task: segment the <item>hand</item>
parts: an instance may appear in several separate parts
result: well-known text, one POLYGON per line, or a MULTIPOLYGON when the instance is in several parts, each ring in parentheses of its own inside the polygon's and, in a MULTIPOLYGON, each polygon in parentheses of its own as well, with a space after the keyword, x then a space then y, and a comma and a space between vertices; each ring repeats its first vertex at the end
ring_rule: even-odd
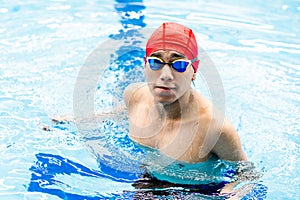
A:
POLYGON ((231 183, 226 184, 221 190, 220 193, 221 195, 225 195, 229 197, 227 198, 233 200, 236 199, 240 199, 235 196, 236 192, 234 189, 234 187, 239 183, 237 182, 233 182, 231 183))
POLYGON ((74 122, 74 117, 71 115, 61 115, 63 116, 59 116, 51 117, 52 122, 53 122, 57 124, 62 124, 72 122, 74 122))

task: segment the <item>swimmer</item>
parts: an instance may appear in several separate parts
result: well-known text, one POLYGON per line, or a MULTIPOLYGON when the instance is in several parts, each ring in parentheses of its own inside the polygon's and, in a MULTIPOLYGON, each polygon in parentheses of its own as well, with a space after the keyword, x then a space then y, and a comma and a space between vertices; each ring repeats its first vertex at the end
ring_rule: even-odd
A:
POLYGON ((153 32, 146 45, 146 54, 144 58, 145 67, 144 72, 146 83, 135 83, 128 86, 124 92, 124 100, 127 108, 129 120, 129 136, 135 142, 144 146, 156 149, 167 156, 177 160, 189 163, 197 163, 207 161, 212 155, 216 155, 220 159, 232 161, 247 161, 246 155, 242 148, 240 139, 235 129, 229 120, 225 118, 219 113, 215 112, 214 105, 206 99, 197 91, 191 87, 192 81, 196 79, 196 73, 199 65, 197 41, 192 30, 178 23, 169 22, 163 24, 153 32))

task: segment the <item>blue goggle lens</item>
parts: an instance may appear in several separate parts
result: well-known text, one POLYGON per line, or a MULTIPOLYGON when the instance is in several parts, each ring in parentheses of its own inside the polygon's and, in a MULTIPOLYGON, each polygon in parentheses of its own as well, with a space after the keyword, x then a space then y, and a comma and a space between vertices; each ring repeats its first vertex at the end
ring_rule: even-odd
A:
POLYGON ((159 59, 158 58, 154 58, 149 57, 147 60, 151 69, 155 71, 162 69, 165 64, 167 64, 172 67, 175 71, 180 72, 184 72, 191 63, 191 61, 187 60, 177 60, 171 63, 167 63, 163 62, 159 59))

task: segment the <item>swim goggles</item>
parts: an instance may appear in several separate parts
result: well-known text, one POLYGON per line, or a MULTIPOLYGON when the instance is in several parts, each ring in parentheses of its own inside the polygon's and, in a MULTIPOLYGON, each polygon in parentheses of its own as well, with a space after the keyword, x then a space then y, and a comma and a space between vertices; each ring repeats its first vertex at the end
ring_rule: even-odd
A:
POLYGON ((198 59, 196 58, 195 58, 192 60, 186 60, 182 59, 174 60, 174 61, 169 63, 163 62, 164 61, 157 57, 146 57, 147 62, 148 62, 151 69, 155 71, 162 69, 164 65, 168 64, 171 67, 177 72, 185 72, 188 67, 194 62, 198 59))

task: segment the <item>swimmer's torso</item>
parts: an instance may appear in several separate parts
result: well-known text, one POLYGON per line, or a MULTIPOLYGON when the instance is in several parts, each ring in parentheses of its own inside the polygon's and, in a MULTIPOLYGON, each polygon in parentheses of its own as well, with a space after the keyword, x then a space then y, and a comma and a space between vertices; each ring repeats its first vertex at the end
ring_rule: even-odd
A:
POLYGON ((132 140, 140 144, 157 149, 162 153, 174 159, 190 163, 196 163, 206 161, 210 156, 215 142, 210 139, 213 134, 218 131, 214 127, 213 123, 207 102, 203 99, 200 96, 197 92, 193 91, 193 100, 191 104, 180 118, 176 119, 168 119, 155 108, 153 99, 146 85, 144 87, 140 87, 135 93, 129 101, 135 105, 133 106, 129 106, 128 115, 129 113, 129 135, 132 140))

